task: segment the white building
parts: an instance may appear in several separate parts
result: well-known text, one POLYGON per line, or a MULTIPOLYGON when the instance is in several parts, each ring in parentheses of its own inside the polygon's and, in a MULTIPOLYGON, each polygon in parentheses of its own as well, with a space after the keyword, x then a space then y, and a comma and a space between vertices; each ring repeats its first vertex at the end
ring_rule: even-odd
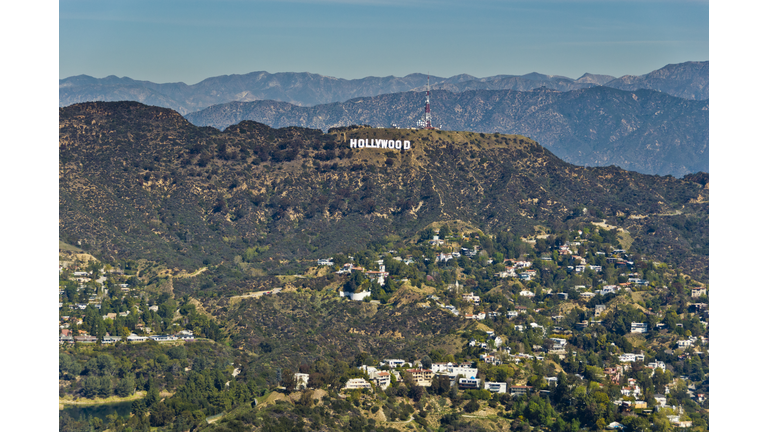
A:
POLYGON ((295 373, 294 376, 294 380, 296 383, 295 390, 300 390, 308 388, 308 386, 309 374, 301 373, 295 373))
POLYGON ((505 382, 485 382, 484 385, 484 389, 488 390, 493 393, 506 393, 507 391, 507 383, 505 382))
MULTIPOLYGON (((406 364, 405 360, 399 359, 385 359, 379 363, 382 366, 387 366, 391 368, 402 367, 404 367, 406 364)), ((409 362, 408 365, 410 365, 409 362)))
POLYGON ((641 322, 632 322, 631 324, 631 328, 630 332, 633 333, 646 333, 648 332, 647 323, 641 322))
POLYGON ((372 388, 371 384, 362 378, 354 378, 349 380, 348 380, 343 389, 370 389, 372 388))

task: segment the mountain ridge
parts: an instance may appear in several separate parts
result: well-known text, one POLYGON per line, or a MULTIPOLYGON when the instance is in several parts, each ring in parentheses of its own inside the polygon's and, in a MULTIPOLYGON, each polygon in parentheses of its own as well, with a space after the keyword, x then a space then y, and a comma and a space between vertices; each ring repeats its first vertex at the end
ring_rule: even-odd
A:
POLYGON ((530 139, 519 135, 348 127, 334 129, 325 135, 321 130, 292 127, 276 129, 249 120, 223 130, 195 126, 174 111, 130 102, 91 102, 60 109, 60 233, 62 240, 103 256, 157 259, 181 268, 197 268, 202 264, 245 257, 268 272, 296 261, 352 250, 385 235, 410 236, 437 221, 462 220, 491 233, 503 226, 521 235, 533 233, 535 224, 558 228, 583 218, 606 221, 631 233, 654 233, 635 242, 632 247, 674 263, 696 275, 708 273, 708 193, 706 173, 682 179, 639 174, 614 167, 590 168, 567 164, 530 139), (411 139, 412 150, 351 149, 349 139, 411 139))
MULTIPOLYGON (((400 77, 368 77, 349 80, 308 73, 254 71, 246 74, 235 74, 210 77, 191 85, 180 82, 163 84, 110 75, 104 78, 94 78, 83 74, 59 80, 59 107, 82 102, 131 100, 174 109, 183 114, 203 109, 209 106, 233 101, 278 100, 304 106, 346 101, 353 98, 424 89, 427 83, 427 75, 415 73, 400 77)), ((484 89, 529 90, 540 87, 544 81, 549 88, 565 91, 600 85, 630 90, 642 88, 656 89, 676 96, 702 100, 708 98, 708 61, 671 65, 638 77, 628 75, 618 79, 605 75, 584 74, 590 76, 591 80, 574 79, 557 75, 547 75, 534 72, 523 75, 500 75, 483 78, 462 74, 447 78, 429 77, 434 87, 453 91, 476 90, 484 89)))
MULTIPOLYGON (((617 165, 627 169, 649 174, 674 175, 678 177, 698 171, 708 171, 708 101, 694 101, 677 98, 651 90, 625 91, 600 86, 567 92, 560 92, 543 88, 525 92, 510 90, 473 90, 456 93, 435 89, 431 94, 431 110, 434 124, 444 129, 492 133, 518 133, 532 138, 568 162, 588 166, 617 165)), ((194 124, 222 129, 243 120, 257 121, 278 128, 292 125, 327 130, 334 127, 356 124, 367 124, 377 127, 414 125, 423 112, 423 94, 416 92, 404 92, 310 107, 297 107, 286 103, 273 101, 235 102, 210 107, 185 116, 194 124)))

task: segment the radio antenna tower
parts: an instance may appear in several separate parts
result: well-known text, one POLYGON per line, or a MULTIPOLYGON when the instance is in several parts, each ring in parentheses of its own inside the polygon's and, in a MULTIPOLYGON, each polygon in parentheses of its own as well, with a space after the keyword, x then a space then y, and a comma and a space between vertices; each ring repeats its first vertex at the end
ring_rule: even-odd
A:
POLYGON ((432 126, 431 120, 432 120, 431 116, 430 105, 430 88, 429 79, 430 77, 428 73, 428 83, 426 97, 425 112, 424 117, 417 122, 417 125, 423 129, 429 129, 431 130, 436 128, 432 126))

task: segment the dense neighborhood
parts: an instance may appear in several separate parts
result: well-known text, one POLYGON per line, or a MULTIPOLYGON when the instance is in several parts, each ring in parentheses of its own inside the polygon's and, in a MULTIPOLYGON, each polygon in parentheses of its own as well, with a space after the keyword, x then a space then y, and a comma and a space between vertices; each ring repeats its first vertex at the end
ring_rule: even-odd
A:
MULTIPOLYGON (((632 253, 621 247, 619 232, 591 226, 568 232, 519 239, 511 236, 485 237, 481 233, 454 231, 446 226, 427 230, 415 241, 393 250, 383 247, 318 259, 310 267, 328 282, 322 292, 338 301, 370 303, 382 307, 408 301, 409 306, 450 315, 460 328, 461 347, 454 352, 434 348, 415 358, 376 358, 364 352, 347 364, 349 369, 334 382, 304 366, 298 372, 286 367, 271 388, 286 392, 330 391, 353 400, 375 393, 419 402, 424 397, 448 397, 457 408, 462 400, 470 400, 462 409, 466 414, 507 404, 497 412, 502 417, 515 410, 515 401, 546 401, 545 406, 564 407, 584 397, 596 404, 584 412, 556 416, 561 426, 523 414, 524 421, 554 430, 605 429, 643 430, 644 425, 700 430, 707 429, 708 385, 708 288, 666 265, 632 253)), ((101 347, 153 343, 170 345, 212 343, 226 338, 226 330, 197 310, 188 298, 180 302, 166 292, 150 292, 132 262, 105 264, 62 255, 60 266, 60 343, 65 351, 92 344, 101 347)), ((258 295, 285 295, 277 288, 258 295)), ((391 409, 385 414, 404 419, 391 409)))

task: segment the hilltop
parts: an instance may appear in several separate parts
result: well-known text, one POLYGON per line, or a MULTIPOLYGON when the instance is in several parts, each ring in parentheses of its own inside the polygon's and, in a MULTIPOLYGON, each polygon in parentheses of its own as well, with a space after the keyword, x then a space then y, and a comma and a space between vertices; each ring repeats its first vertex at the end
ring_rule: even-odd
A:
POLYGON ((577 221, 604 221, 633 235, 652 233, 633 243, 635 250, 678 265, 695 275, 706 275, 708 267, 708 175, 681 179, 644 175, 613 167, 591 168, 569 165, 529 138, 514 135, 353 127, 323 131, 296 127, 277 129, 253 122, 242 122, 223 131, 195 126, 173 111, 132 102, 80 104, 60 109, 60 239, 103 257, 155 259, 183 269, 195 269, 205 264, 240 259, 251 265, 256 274, 340 251, 353 250, 386 236, 408 238, 435 221, 462 220, 490 234, 502 228, 527 236, 539 225, 557 230, 577 221), (408 152, 383 149, 350 149, 349 140, 363 138, 411 140, 413 147, 408 152))

